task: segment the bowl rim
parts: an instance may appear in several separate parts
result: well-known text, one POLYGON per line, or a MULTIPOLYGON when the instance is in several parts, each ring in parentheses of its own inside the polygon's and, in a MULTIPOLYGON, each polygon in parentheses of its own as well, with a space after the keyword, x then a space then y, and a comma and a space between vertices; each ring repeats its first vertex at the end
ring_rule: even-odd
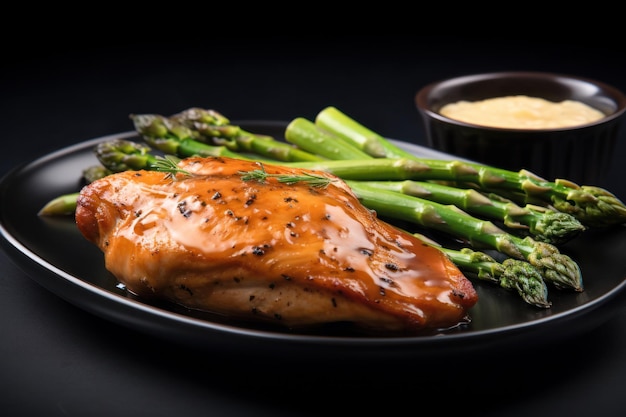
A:
POLYGON ((582 130, 609 123, 622 117, 626 112, 626 94, 610 84, 587 77, 555 72, 535 71, 497 71, 495 72, 488 72, 469 74, 437 80, 422 87, 415 95, 415 102, 418 109, 424 116, 446 123, 462 127, 502 132, 534 132, 539 133, 582 130), (516 78, 527 79, 542 79, 553 80, 560 84, 564 81, 571 81, 593 85, 603 92, 602 96, 607 97, 615 103, 616 111, 596 121, 569 127, 545 128, 509 128, 488 126, 461 121, 447 117, 432 109, 429 102, 432 92, 441 88, 464 84, 470 84, 491 79, 516 78))

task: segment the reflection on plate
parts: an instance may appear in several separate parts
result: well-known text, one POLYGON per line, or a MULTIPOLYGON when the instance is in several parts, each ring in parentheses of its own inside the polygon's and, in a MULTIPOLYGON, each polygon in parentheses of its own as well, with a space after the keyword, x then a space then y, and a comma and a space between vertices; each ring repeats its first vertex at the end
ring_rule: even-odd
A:
MULTIPOLYGON (((99 249, 85 240, 75 226, 73 217, 43 218, 36 214, 47 201, 62 194, 78 191, 82 184, 80 179, 83 169, 98 163, 92 150, 98 142, 115 138, 136 138, 135 132, 126 132, 81 143, 61 150, 16 169, 4 177, 0 185, 0 230, 3 246, 12 259, 37 282, 59 296, 87 311, 128 327, 171 340, 217 351, 241 352, 253 349, 255 354, 306 355, 320 357, 345 354, 354 357, 388 356, 392 353, 395 357, 444 354, 451 352, 534 344, 562 338, 591 329, 607 320, 621 304, 626 284, 626 227, 618 227, 607 231, 589 232, 559 249, 579 263, 585 283, 585 292, 575 293, 551 289, 549 297, 553 304, 551 309, 538 309, 523 302, 516 294, 503 290, 492 284, 474 281, 480 300, 471 312, 471 323, 454 331, 433 336, 401 337, 368 337, 346 334, 335 328, 313 333, 292 333, 282 330, 237 323, 170 305, 157 305, 129 296, 104 267, 102 254, 99 249)), ((286 122, 245 122, 236 122, 247 130, 282 138, 286 122)), ((403 142, 393 141, 417 155, 432 158, 454 159, 448 155, 403 142)))

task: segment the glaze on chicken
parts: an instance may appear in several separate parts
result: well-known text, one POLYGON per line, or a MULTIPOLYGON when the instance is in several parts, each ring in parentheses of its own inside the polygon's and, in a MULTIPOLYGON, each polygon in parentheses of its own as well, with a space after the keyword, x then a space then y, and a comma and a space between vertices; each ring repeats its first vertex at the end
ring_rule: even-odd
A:
POLYGON ((363 206, 345 183, 330 174, 230 158, 187 158, 177 165, 186 172, 174 175, 156 171, 127 171, 102 178, 84 187, 78 200, 76 223, 83 236, 103 250, 105 267, 136 296, 167 300, 189 308, 211 312, 232 318, 275 323, 289 330, 343 322, 371 332, 413 334, 453 327, 468 321, 469 310, 477 301, 477 294, 471 283, 443 253, 377 218, 375 213, 363 206), (267 173, 295 175, 310 173, 331 178, 330 184, 319 187, 304 181, 285 183, 272 175, 263 180, 244 180, 242 174, 261 168, 267 173))

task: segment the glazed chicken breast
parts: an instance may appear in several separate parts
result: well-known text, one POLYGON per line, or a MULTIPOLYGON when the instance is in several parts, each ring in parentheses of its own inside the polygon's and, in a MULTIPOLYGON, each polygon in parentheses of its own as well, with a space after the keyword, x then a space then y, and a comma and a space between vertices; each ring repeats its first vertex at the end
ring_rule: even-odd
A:
POLYGON ((453 327, 468 321, 470 309, 479 299, 473 285, 441 251, 377 218, 376 213, 364 207, 345 182, 330 174, 236 159, 211 157, 184 159, 177 166, 185 172, 174 175, 157 171, 127 171, 107 176, 84 187, 78 200, 76 222, 81 233, 103 251, 105 267, 136 296, 167 300, 192 309, 202 310, 232 318, 275 323, 291 330, 332 323, 350 323, 361 329, 374 332, 414 334, 453 327), (306 181, 281 182, 279 175, 322 175, 331 181, 323 187, 306 181), (247 179, 244 174, 260 170, 268 175, 263 179, 247 179))

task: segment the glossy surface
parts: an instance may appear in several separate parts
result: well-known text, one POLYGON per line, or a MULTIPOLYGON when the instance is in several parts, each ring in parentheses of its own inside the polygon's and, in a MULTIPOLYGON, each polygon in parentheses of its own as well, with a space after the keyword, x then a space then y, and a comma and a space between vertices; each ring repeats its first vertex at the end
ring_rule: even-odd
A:
MULTIPOLYGON (((3 179, 0 189, 0 222, 5 250, 37 282, 72 303, 90 312, 127 327, 168 339, 219 352, 231 349, 244 350, 251 342, 255 347, 249 354, 255 356, 272 356, 279 352, 286 357, 297 357, 304 354, 319 358, 326 358, 348 352, 357 357, 387 357, 391 354, 396 358, 441 355, 456 352, 540 345, 581 333, 597 326, 611 317, 624 298, 625 266, 620 260, 626 252, 626 228, 620 227, 607 231, 586 234, 562 248, 562 252, 569 255, 579 263, 585 282, 585 291, 579 295, 551 290, 552 309, 543 310, 524 304, 516 295, 482 283, 475 283, 481 300, 472 311, 472 323, 456 332, 434 336, 387 338, 356 337, 346 334, 340 329, 326 329, 322 334, 280 332, 275 330, 217 321, 213 318, 168 305, 150 304, 128 295, 104 268, 101 251, 85 241, 76 228, 72 218, 40 218, 35 214, 50 199, 64 193, 75 192, 80 188, 79 178, 83 169, 97 163, 91 151, 96 142, 114 137, 134 137, 131 132, 77 144, 35 161, 12 172, 3 179)), ((242 123, 248 130, 280 137, 284 123, 242 123)), ((402 146, 418 155, 447 157, 422 147, 399 142, 402 146)))
POLYGON ((171 175, 155 171, 126 171, 102 178, 83 188, 77 202, 76 223, 83 236, 102 250, 106 267, 128 290, 144 299, 166 300, 186 307, 216 314, 227 324, 245 320, 285 329, 306 329, 339 323, 355 324, 355 331, 407 335, 423 334, 464 324, 468 310, 478 301, 473 286, 448 258, 436 249, 382 221, 370 210, 363 206, 346 183, 333 176, 298 168, 288 168, 267 163, 221 157, 217 158, 188 158, 177 164, 186 174, 171 175), (303 180, 286 184, 273 176, 304 177, 309 174, 328 179, 326 186, 315 186, 303 180), (243 178, 262 169, 269 177, 258 179, 243 178))

